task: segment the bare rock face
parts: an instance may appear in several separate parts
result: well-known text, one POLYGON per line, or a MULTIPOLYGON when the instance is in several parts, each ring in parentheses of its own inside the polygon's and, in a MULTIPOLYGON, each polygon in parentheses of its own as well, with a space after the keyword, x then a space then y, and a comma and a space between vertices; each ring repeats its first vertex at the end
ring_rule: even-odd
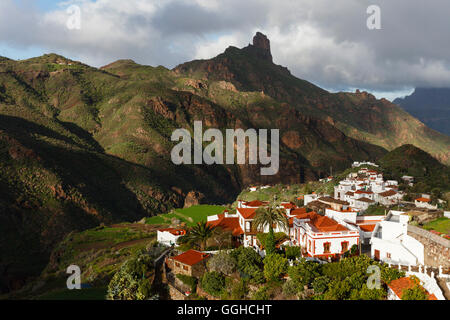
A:
POLYGON ((260 32, 257 32, 253 39, 253 46, 256 48, 260 49, 259 55, 263 58, 272 61, 272 58, 270 46, 270 40, 267 38, 268 37, 260 32))
POLYGON ((190 191, 187 195, 185 199, 184 206, 184 208, 187 208, 196 205, 201 204, 205 198, 205 196, 203 193, 196 191, 190 191))

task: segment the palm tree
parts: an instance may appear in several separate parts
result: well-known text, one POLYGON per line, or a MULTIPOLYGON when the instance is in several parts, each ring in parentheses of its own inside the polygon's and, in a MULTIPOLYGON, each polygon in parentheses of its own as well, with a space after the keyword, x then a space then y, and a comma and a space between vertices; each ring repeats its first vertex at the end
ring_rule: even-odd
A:
POLYGON ((203 221, 198 223, 190 229, 187 233, 185 237, 186 242, 192 243, 197 245, 199 246, 201 251, 205 250, 207 243, 208 240, 213 237, 216 233, 216 227, 207 224, 207 222, 203 221))
POLYGON ((261 207, 256 210, 256 214, 252 224, 252 228, 256 231, 264 232, 264 231, 268 225, 269 230, 269 234, 266 240, 266 250, 267 254, 274 253, 275 249, 274 235, 273 226, 277 225, 283 229, 288 230, 289 228, 289 222, 284 212, 284 209, 280 208, 277 203, 273 202, 272 204, 266 207, 261 207))

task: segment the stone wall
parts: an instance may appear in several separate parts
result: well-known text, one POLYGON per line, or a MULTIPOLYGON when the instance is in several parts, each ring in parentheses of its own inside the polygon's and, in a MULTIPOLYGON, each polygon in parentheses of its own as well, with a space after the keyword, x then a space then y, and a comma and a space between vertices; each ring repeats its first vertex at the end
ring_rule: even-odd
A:
POLYGON ((169 283, 168 282, 169 292, 171 300, 185 300, 186 298, 185 294, 184 294, 172 285, 169 283))
POLYGON ((424 264, 428 266, 437 267, 441 266, 446 269, 450 268, 450 240, 445 239, 426 230, 414 226, 408 225, 408 235, 414 238, 420 242, 424 245, 424 264))

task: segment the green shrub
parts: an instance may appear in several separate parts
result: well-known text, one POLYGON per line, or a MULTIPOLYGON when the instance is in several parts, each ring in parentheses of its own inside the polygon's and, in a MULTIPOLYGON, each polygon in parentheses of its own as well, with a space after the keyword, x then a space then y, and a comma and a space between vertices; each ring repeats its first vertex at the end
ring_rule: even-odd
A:
POLYGON ((325 276, 320 276, 313 280, 312 285, 315 294, 321 294, 325 292, 328 288, 328 286, 331 280, 329 277, 325 276))
POLYGON ((304 285, 310 286, 313 280, 321 275, 321 265, 317 263, 312 262, 302 259, 299 264, 296 265, 289 268, 288 271, 289 277, 294 281, 300 286, 306 286, 304 285))
POLYGON ((208 272, 204 273, 204 274, 201 281, 201 285, 204 291, 214 296, 219 297, 222 293, 225 287, 225 279, 224 277, 221 273, 214 271, 210 272, 208 272))
POLYGON ((283 285, 282 290, 284 295, 288 297, 296 296, 301 291, 299 286, 294 281, 290 280, 287 280, 283 285))
POLYGON ((246 281, 244 279, 240 279, 240 281, 234 284, 231 290, 231 299, 234 300, 241 300, 245 298, 248 293, 248 289, 246 281))
POLYGON ((264 282, 264 275, 262 271, 263 265, 262 259, 260 255, 256 251, 251 248, 245 248, 241 246, 230 253, 237 263, 237 269, 240 273, 242 278, 250 279, 254 283, 260 283, 264 282))
POLYGON ((264 275, 267 281, 274 281, 279 280, 280 276, 287 271, 288 266, 288 262, 287 259, 282 256, 278 254, 268 254, 264 259, 264 275))
POLYGON ((228 275, 232 273, 236 270, 236 264, 237 266, 236 260, 232 255, 225 252, 220 252, 211 258, 210 258, 208 262, 208 267, 210 270, 220 272, 224 274, 224 275, 228 275))
POLYGON ((183 282, 183 283, 191 288, 191 292, 196 292, 197 283, 197 279, 194 277, 186 275, 181 274, 177 274, 176 277, 183 282))
POLYGON ((417 285, 414 286, 414 287, 407 289, 403 290, 402 299, 403 300, 426 300, 428 299, 428 295, 426 291, 421 286, 417 285))
POLYGON ((285 255, 287 259, 289 259, 293 260, 300 257, 301 255, 301 248, 297 246, 289 246, 285 247, 285 255))
POLYGON ((262 286, 252 295, 252 299, 255 300, 268 300, 270 299, 269 290, 266 286, 262 286))
POLYGON ((108 286, 107 300, 144 300, 151 297, 151 286, 150 277, 153 272, 153 260, 148 255, 142 254, 138 254, 138 255, 126 261, 119 270, 115 273, 108 286))

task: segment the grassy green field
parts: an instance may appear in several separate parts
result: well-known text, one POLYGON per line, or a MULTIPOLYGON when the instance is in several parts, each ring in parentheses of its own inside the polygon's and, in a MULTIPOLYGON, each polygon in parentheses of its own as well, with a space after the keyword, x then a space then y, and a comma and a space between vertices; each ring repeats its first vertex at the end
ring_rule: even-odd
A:
POLYGON ((211 205, 196 205, 191 207, 182 209, 176 209, 167 214, 162 214, 152 217, 146 219, 146 223, 155 225, 160 224, 170 224, 172 219, 177 219, 189 226, 195 225, 197 223, 201 221, 206 221, 208 216, 219 214, 228 208, 223 206, 211 205))
POLYGON ((450 219, 445 217, 441 217, 424 225, 423 228, 427 230, 433 230, 450 235, 450 219))

